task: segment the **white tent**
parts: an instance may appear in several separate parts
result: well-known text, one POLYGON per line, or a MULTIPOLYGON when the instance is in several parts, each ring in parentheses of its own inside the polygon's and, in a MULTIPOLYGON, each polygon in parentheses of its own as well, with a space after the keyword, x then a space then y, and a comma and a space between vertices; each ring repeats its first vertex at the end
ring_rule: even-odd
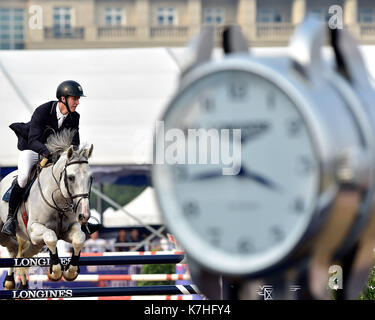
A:
MULTIPOLYGON (((95 219, 94 220, 92 223, 101 223, 101 217, 100 213, 96 210, 94 209, 90 209, 90 216, 95 219), (95 221, 96 220, 98 221, 95 221)), ((91 224, 91 221, 90 222, 91 224)))
MULTIPOLYGON (((163 224, 162 218, 156 202, 155 195, 154 191, 152 187, 147 187, 144 191, 125 206, 124 205, 124 210, 139 219, 143 224, 152 225, 159 225, 163 224)), ((109 208, 103 212, 103 223, 104 227, 125 227, 140 226, 141 224, 121 210, 114 210, 113 208, 109 208)))
POLYGON ((64 80, 71 79, 78 81, 83 87, 86 98, 82 98, 77 110, 81 115, 80 130, 81 142, 94 143, 94 153, 91 163, 95 165, 134 164, 150 163, 151 159, 152 131, 154 125, 175 88, 179 70, 174 59, 165 48, 154 48, 152 49, 109 49, 87 50, 0 51, 0 106, 1 110, 0 125, 0 166, 16 166, 17 160, 16 135, 7 127, 13 122, 28 122, 34 109, 41 104, 51 100, 56 100, 55 95, 57 85, 64 80))

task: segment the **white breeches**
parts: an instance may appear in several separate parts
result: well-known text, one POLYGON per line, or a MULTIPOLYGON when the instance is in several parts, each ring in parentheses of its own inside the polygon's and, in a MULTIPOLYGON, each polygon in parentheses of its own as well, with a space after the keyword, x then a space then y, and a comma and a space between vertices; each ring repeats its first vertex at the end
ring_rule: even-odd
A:
POLYGON ((33 167, 38 161, 38 153, 35 152, 31 150, 24 150, 19 152, 18 165, 18 174, 17 181, 20 187, 23 188, 25 187, 28 181, 31 170, 33 167))

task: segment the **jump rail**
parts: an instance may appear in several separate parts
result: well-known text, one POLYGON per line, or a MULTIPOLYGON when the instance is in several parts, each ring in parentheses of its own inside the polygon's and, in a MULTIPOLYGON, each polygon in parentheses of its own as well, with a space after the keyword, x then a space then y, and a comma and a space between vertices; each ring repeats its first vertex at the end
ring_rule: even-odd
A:
MULTIPOLYGON (((161 255, 182 255, 186 254, 182 251, 172 250, 170 251, 136 251, 114 252, 83 252, 79 255, 82 257, 89 257, 108 256, 106 257, 113 256, 148 256, 152 255, 152 256, 156 255, 160 256, 161 255)), ((49 257, 49 253, 40 253, 35 256, 36 257, 49 257)), ((67 255, 67 253, 63 253, 62 255, 67 255)), ((71 253, 68 255, 71 256, 71 253)))
MULTIPOLYGON (((189 274, 133 274, 129 275, 123 274, 105 274, 101 275, 97 274, 80 274, 75 281, 78 282, 87 282, 110 281, 166 281, 187 280, 191 279, 189 274)), ((49 281, 48 276, 46 275, 29 275, 28 277, 30 281, 49 281)), ((61 281, 67 281, 62 278, 61 281)))
POLYGON ((162 286, 127 287, 118 287, 82 288, 60 289, 45 289, 23 290, 4 290, 0 291, 0 299, 26 299, 61 298, 90 297, 121 296, 157 295, 182 295, 201 294, 195 285, 178 285, 172 286, 164 285, 162 286))
POLYGON ((157 295, 145 296, 147 295, 141 296, 115 296, 95 297, 91 297, 69 298, 52 298, 40 299, 43 300, 194 300, 194 295, 157 295))
MULTIPOLYGON (((135 255, 131 256, 127 255, 109 256, 82 256, 79 261, 80 266, 105 265, 120 265, 143 264, 176 264, 181 262, 185 256, 180 254, 176 254, 164 255, 160 254, 158 255, 135 255)), ((0 259, 0 268, 19 267, 46 267, 50 265, 50 257, 34 257, 32 258, 6 258, 0 259)), ((60 257, 60 263, 64 266, 70 263, 71 257, 60 257)))

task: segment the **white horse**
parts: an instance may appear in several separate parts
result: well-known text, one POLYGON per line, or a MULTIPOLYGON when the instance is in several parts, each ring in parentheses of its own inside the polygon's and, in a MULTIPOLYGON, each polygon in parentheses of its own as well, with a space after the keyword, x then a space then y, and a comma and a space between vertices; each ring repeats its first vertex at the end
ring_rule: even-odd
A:
MULTIPOLYGON (((49 137, 46 145, 57 159, 54 163, 41 169, 36 180, 31 187, 29 196, 23 207, 29 216, 26 228, 21 210, 17 211, 17 239, 6 236, 0 233, 0 244, 8 249, 9 255, 13 258, 28 258, 37 255, 46 244, 50 253, 50 266, 47 274, 51 280, 58 281, 62 276, 69 281, 75 280, 79 272, 79 261, 80 253, 87 235, 81 230, 81 224, 86 224, 90 216, 89 199, 92 177, 88 161, 93 151, 93 145, 89 148, 83 147, 76 151, 71 144, 75 132, 70 130, 65 130, 49 137), (69 265, 64 268, 60 263, 56 246, 58 239, 64 240, 72 244, 74 251, 69 265)), ((11 185, 18 171, 14 171, 5 177, 0 183, 0 194, 1 198, 11 185)), ((15 289, 14 268, 9 268, 4 284, 5 289, 15 289)), ((0 207, 0 230, 6 220, 8 211, 8 203, 1 200, 0 207)), ((26 269, 21 269, 21 290, 28 287, 26 269)))

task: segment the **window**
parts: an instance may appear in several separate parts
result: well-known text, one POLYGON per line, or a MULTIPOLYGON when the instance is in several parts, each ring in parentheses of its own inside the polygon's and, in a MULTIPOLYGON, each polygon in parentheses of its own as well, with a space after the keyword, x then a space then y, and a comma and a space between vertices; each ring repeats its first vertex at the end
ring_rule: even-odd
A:
POLYGON ((373 23, 375 22, 374 11, 372 8, 360 8, 358 11, 358 22, 361 23, 373 23))
POLYGON ((53 23, 54 35, 55 37, 64 36, 71 34, 72 20, 71 8, 69 7, 55 7, 53 10, 53 23))
POLYGON ((24 48, 24 29, 25 13, 23 9, 15 8, 0 8, 0 49, 20 49, 24 48))
POLYGON ((3 50, 7 50, 12 49, 9 42, 4 42, 0 40, 0 49, 3 50))
POLYGON ((124 17, 125 17, 123 8, 106 8, 105 13, 105 24, 114 26, 123 25, 125 24, 124 17))
POLYGON ((328 8, 313 8, 315 9, 311 9, 308 13, 322 21, 328 22, 330 19, 332 15, 329 13, 328 8))
POLYGON ((175 25, 176 23, 176 12, 175 8, 158 8, 157 13, 157 24, 160 25, 175 25))
POLYGON ((280 11, 276 9, 275 10, 271 9, 259 9, 259 11, 257 13, 257 22, 262 23, 276 23, 285 22, 282 14, 281 11, 280 11))
POLYGON ((220 8, 204 8, 203 13, 203 24, 208 25, 220 25, 224 24, 224 10, 220 8))

